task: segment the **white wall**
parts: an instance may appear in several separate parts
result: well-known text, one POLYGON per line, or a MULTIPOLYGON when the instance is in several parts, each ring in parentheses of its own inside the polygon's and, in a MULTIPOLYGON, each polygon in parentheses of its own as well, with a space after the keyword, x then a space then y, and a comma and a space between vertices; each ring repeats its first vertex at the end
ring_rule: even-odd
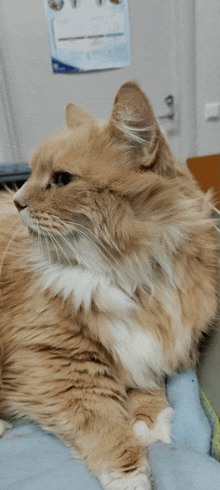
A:
MULTIPOLYGON (((175 130, 169 137, 171 145, 176 156, 184 160, 192 153, 195 140, 190 129, 192 108, 191 93, 188 72, 188 53, 191 48, 190 39, 184 24, 188 24, 188 5, 193 5, 191 0, 181 2, 185 11, 184 22, 179 17, 179 2, 172 0, 130 0, 131 41, 132 51, 132 65, 127 68, 79 74, 52 74, 46 20, 42 0, 8 0, 0 4, 0 25, 3 48, 7 90, 10 95, 8 119, 8 125, 14 129, 14 141, 4 149, 5 160, 14 160, 17 148, 17 160, 27 160, 30 149, 37 144, 48 134, 59 128, 64 123, 64 106, 71 101, 80 105, 98 117, 105 118, 109 116, 114 96, 121 83, 131 78, 137 78, 150 98, 157 116, 168 112, 163 99, 170 93, 174 95, 176 100, 177 122, 175 130), (185 52, 187 55, 183 64, 184 72, 179 69, 179 61, 185 52), (181 31, 181 41, 177 40, 181 31)), ((170 126, 164 122, 165 130, 170 126)))
POLYGON ((197 155, 206 155, 220 153, 220 119, 206 122, 204 114, 206 103, 215 102, 220 102, 220 0, 196 0, 196 91, 197 113, 197 146, 196 151, 197 155))
MULTIPOLYGON (((108 118, 114 96, 121 83, 131 78, 136 78, 150 97, 157 116, 166 113, 164 98, 170 93, 174 94, 176 102, 177 125, 169 139, 175 155, 184 161, 190 156, 220 152, 220 122, 206 122, 204 116, 205 102, 220 101, 220 85, 219 81, 220 61, 220 30, 218 26, 220 15, 220 0, 130 0, 131 45, 132 49, 132 65, 127 68, 79 74, 52 74, 46 21, 43 4, 43 0, 8 0, 0 4, 0 27, 2 43, 0 69, 4 68, 6 86, 2 85, 7 117, 3 120, 2 109, 0 115, 1 126, 0 143, 4 160, 27 161, 29 151, 35 146, 48 134, 59 128, 64 123, 64 106, 71 101, 80 105, 98 117, 108 118), (10 94, 9 98, 4 94, 10 94)), ((165 130, 170 126, 164 121, 165 130)))

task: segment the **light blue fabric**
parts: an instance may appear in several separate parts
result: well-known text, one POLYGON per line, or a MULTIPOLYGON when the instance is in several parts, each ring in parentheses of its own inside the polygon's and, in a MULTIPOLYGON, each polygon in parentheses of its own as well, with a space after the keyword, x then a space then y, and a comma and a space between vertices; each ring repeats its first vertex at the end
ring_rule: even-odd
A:
POLYGON ((167 397, 170 404, 175 409, 172 424, 172 445, 168 445, 163 443, 153 444, 149 450, 149 458, 151 467, 158 490, 220 490, 220 464, 210 456, 211 436, 211 427, 200 402, 198 381, 195 371, 187 371, 189 372, 177 375, 169 379, 167 385, 167 397))
POLYGON ((157 490, 220 490, 220 464, 214 459, 212 457, 192 449, 187 449, 181 448, 175 445, 169 446, 163 443, 159 443, 152 446, 150 452, 150 462, 157 488, 157 490))
POLYGON ((174 414, 172 422, 172 439, 174 443, 185 448, 188 447, 207 454, 210 450, 211 438, 212 432, 210 424, 202 408, 200 400, 198 383, 196 373, 192 370, 185 373, 174 376, 168 380, 167 387, 167 397, 170 404, 174 409, 174 414))
MULTIPOLYGON (((220 464, 208 454, 211 440, 211 428, 200 403, 197 378, 195 372, 190 371, 183 374, 177 375, 169 379, 167 386, 167 398, 175 410, 172 426, 172 446, 161 443, 155 444, 149 449, 149 456, 151 467, 158 490, 220 490, 220 464)), ((0 490, 101 490, 101 486, 94 476, 90 474, 81 461, 71 458, 69 449, 64 446, 56 437, 45 433, 35 425, 18 424, 0 440, 0 490)))
POLYGON ((72 459, 69 448, 65 447, 62 442, 55 437, 42 431, 39 427, 32 425, 15 424, 15 427, 0 440, 0 489, 5 490, 101 490, 101 486, 94 476, 90 474, 81 461, 72 459))

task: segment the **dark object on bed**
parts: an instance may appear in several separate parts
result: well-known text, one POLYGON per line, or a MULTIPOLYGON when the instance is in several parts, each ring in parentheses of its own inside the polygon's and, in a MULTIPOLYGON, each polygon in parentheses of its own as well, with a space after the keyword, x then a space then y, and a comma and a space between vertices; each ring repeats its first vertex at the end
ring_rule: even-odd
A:
POLYGON ((18 182, 27 180, 31 173, 31 170, 28 164, 29 163, 21 162, 10 162, 6 163, 0 163, 0 183, 18 182))

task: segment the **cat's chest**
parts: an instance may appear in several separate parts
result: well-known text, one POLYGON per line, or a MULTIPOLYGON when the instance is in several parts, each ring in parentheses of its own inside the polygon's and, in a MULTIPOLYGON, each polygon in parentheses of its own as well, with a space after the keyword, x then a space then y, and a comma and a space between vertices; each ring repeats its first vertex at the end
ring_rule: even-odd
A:
POLYGON ((162 364, 162 349, 160 344, 153 335, 147 331, 147 324, 145 332, 144 330, 128 316, 126 319, 113 317, 108 320, 107 324, 113 338, 113 349, 117 354, 126 372, 126 383, 128 387, 137 387, 143 389, 151 389, 157 387, 157 381, 164 371, 164 367, 162 364))
MULTIPOLYGON (((113 353, 114 357, 118 358, 123 366, 126 374, 126 384, 131 387, 138 387, 144 389, 156 387, 151 373, 156 372, 159 376, 162 372, 161 359, 162 357, 161 346, 154 336, 147 331, 147 324, 145 331, 136 323, 132 314, 137 307, 131 297, 115 286, 112 285, 108 277, 85 270, 79 267, 69 268, 62 269, 60 266, 53 266, 49 271, 45 271, 43 275, 43 289, 50 289, 53 295, 61 294, 64 299, 72 298, 74 308, 78 308, 82 305, 89 313, 92 301, 94 302, 94 298, 101 309, 96 321, 95 329, 103 345, 113 353)), ((93 328, 92 321, 89 327, 93 328)))

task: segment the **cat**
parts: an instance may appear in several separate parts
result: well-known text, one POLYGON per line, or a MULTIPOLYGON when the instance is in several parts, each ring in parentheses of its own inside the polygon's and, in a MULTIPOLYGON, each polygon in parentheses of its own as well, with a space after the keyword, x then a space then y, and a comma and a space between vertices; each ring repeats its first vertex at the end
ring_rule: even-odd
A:
MULTIPOLYGON (((149 100, 136 81, 127 81, 117 91, 109 121, 98 120, 74 104, 66 106, 66 125, 60 131, 44 140, 31 156, 32 175, 13 196, 1 194, 1 209, 7 209, 7 216, 0 221, 0 287, 1 299, 0 332, 1 347, 0 354, 0 417, 22 417, 37 422, 47 431, 54 433, 73 449, 98 479, 105 490, 145 490, 151 488, 146 452, 148 446, 156 441, 171 442, 170 435, 173 410, 168 404, 165 391, 165 377, 194 366, 197 360, 198 342, 216 315, 217 305, 217 236, 211 216, 210 196, 204 194, 186 166, 175 159, 164 133, 158 123, 149 100)), ((0 428, 3 433, 5 424, 2 420, 0 428)))

